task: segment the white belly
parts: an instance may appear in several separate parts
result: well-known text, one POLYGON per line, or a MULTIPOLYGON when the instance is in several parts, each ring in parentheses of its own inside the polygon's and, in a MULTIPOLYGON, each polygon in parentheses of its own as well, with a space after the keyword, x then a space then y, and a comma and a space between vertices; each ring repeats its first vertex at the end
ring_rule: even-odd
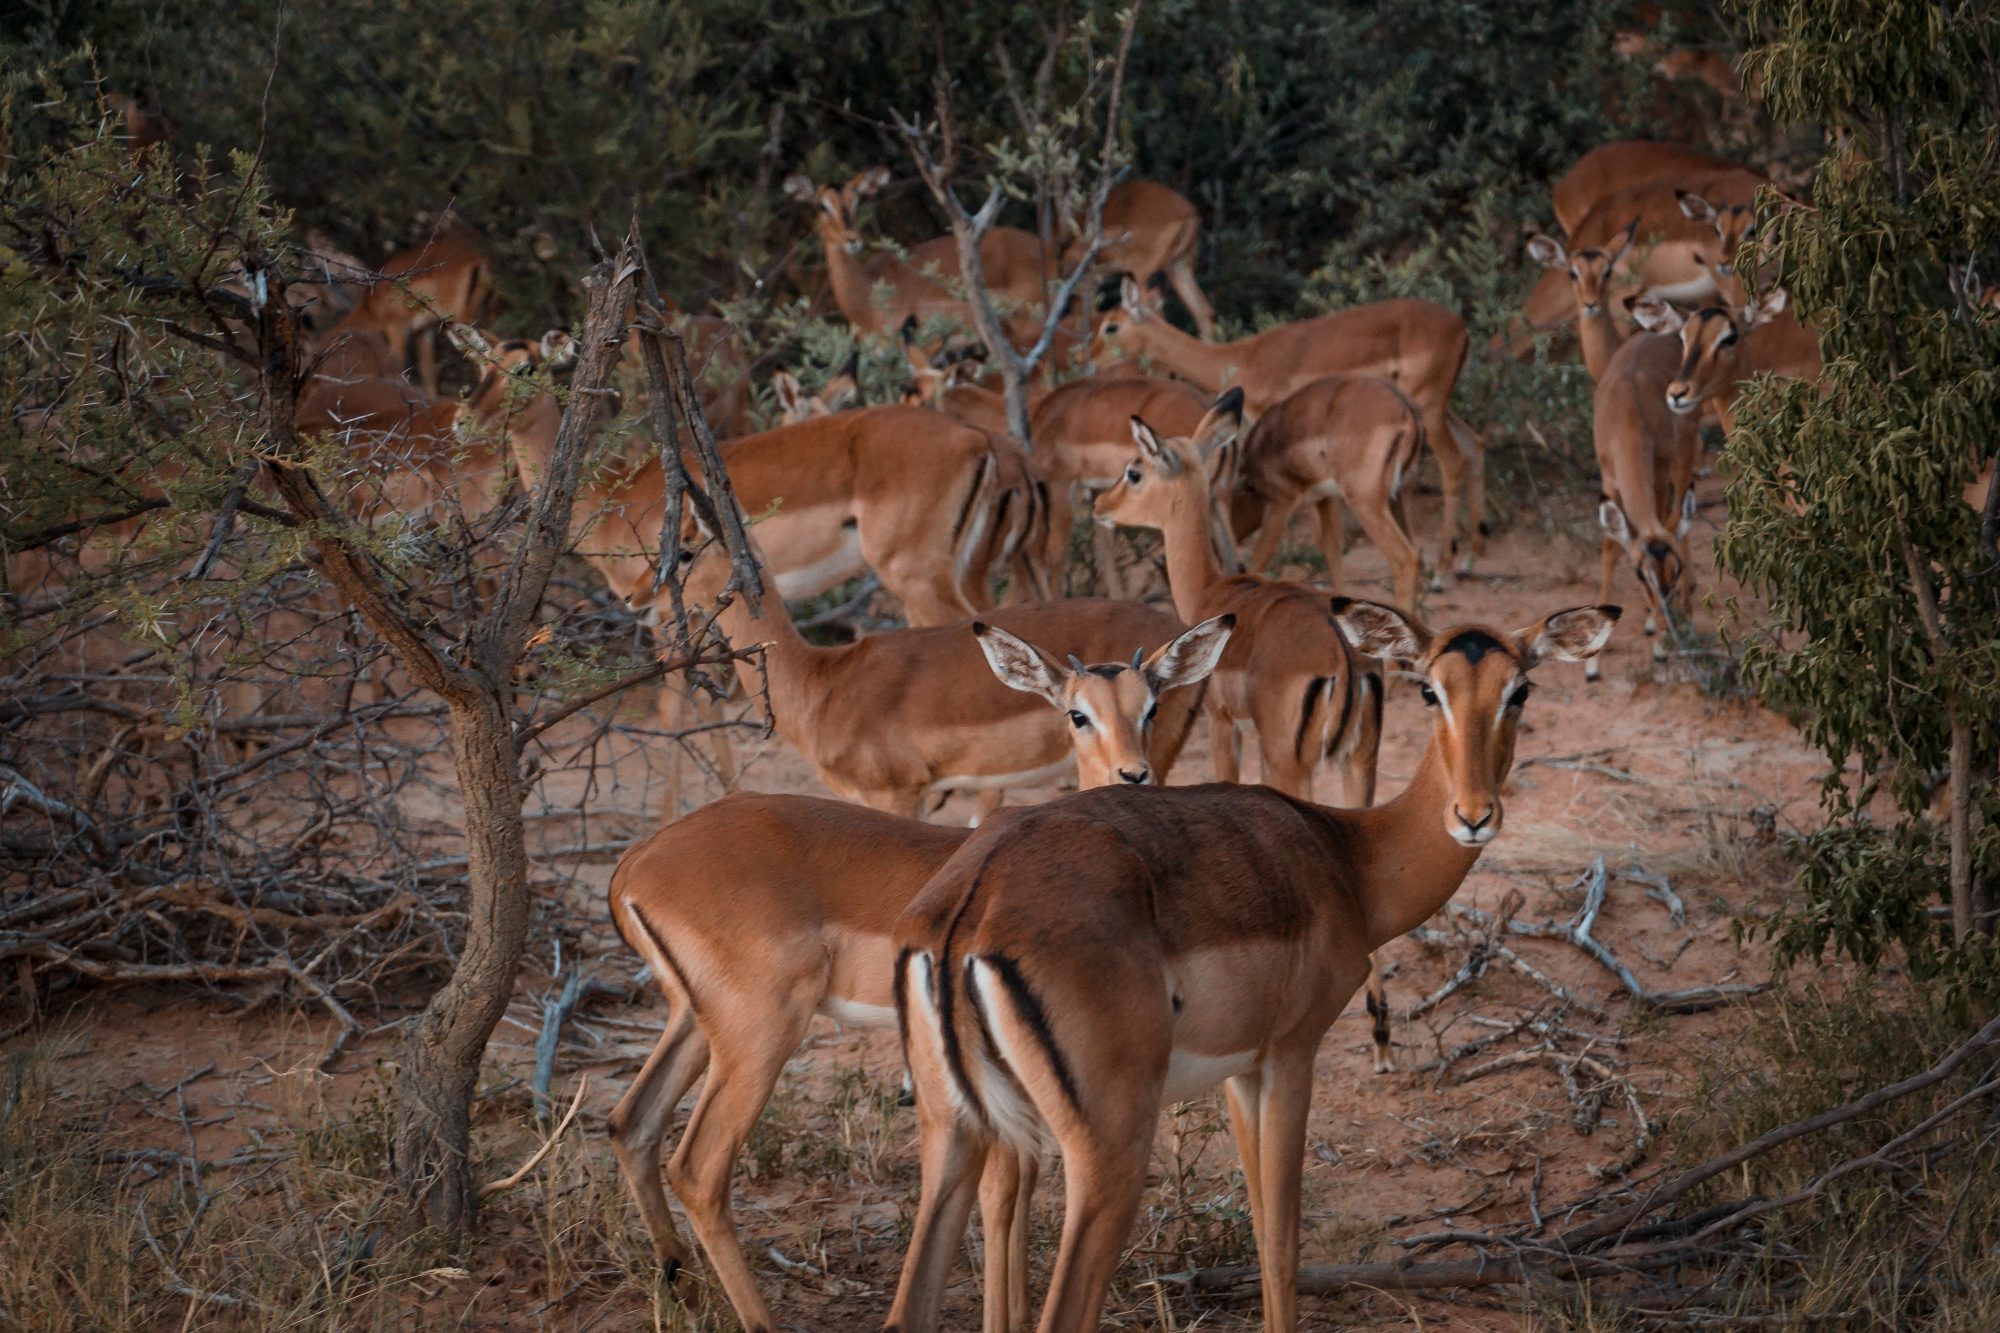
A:
POLYGON ((1054 784, 1074 770, 1074 756, 1067 756, 1057 762, 1034 769, 1015 773, 943 777, 926 786, 925 794, 935 794, 942 791, 1020 788, 1030 788, 1054 784))
POLYGON ((1256 1050, 1223 1054, 1208 1054, 1176 1050, 1172 1053, 1162 1100, 1162 1106, 1169 1106, 1201 1095, 1215 1088, 1229 1078, 1249 1071, 1257 1062, 1256 1050))
POLYGON ((895 1026, 896 1012, 893 1006, 869 1005, 829 994, 823 1000, 816 1011, 844 1027, 878 1028, 895 1026))
POLYGON ((840 537, 832 549, 813 560, 776 569, 776 581, 780 598, 789 601, 814 597, 865 572, 858 529, 849 525, 839 528, 840 537))

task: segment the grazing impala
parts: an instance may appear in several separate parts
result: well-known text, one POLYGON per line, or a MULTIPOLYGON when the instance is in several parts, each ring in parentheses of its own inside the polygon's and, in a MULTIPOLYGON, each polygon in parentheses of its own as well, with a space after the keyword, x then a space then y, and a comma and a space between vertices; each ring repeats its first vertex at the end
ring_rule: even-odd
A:
MULTIPOLYGON (((1143 288, 1157 277, 1178 295, 1195 323, 1200 338, 1214 339, 1214 313, 1195 277, 1194 266, 1200 238, 1200 218, 1193 205, 1181 193, 1151 180, 1126 180, 1115 186, 1107 197, 1102 214, 1103 243, 1098 262, 1108 270, 1130 274, 1143 288)), ((1064 256, 1066 265, 1080 261, 1083 246, 1080 237, 1064 256)))
MULTIPOLYGON (((623 939, 650 964, 670 1011, 660 1041, 609 1120, 614 1148, 669 1281, 691 1255, 674 1225, 661 1184, 661 1150, 679 1102, 707 1067, 709 1079, 667 1166, 670 1181, 744 1329, 776 1327, 742 1252, 730 1207, 731 1178, 748 1136, 816 1012, 846 1025, 883 1026, 893 1022, 891 933, 902 910, 969 833, 810 797, 738 794, 712 803, 627 851, 610 881, 610 914, 623 939)), ((1229 637, 1227 617, 1194 628, 1127 665, 1061 666, 1049 654, 996 626, 951 631, 969 643, 975 635, 993 673, 1006 685, 1042 699, 1065 720, 1082 788, 1156 780, 1150 736, 1161 697, 1201 683, 1229 637)), ((996 1154, 987 1199, 987 1333, 1006 1333, 1026 1323, 1026 1209, 1033 1169, 996 1154)), ((920 682, 927 695, 953 695, 968 685, 947 676, 920 682)), ((967 653, 951 656, 952 669, 978 672, 967 653)), ((880 710, 893 713, 906 701, 885 690, 880 710)))
POLYGON ((1242 445, 1242 488, 1263 503, 1258 541, 1247 563, 1250 574, 1266 570, 1293 513, 1301 503, 1313 506, 1328 583, 1339 592, 1344 542, 1343 513, 1348 507, 1387 562, 1396 603, 1414 609, 1419 589, 1420 559, 1402 516, 1404 490, 1424 444, 1424 423, 1415 403, 1392 383, 1369 376, 1329 376, 1306 385, 1258 418, 1242 445))
MULTIPOLYGON (((886 167, 864 169, 844 185, 815 185, 807 176, 794 174, 783 183, 787 195, 815 208, 818 231, 834 297, 844 317, 861 334, 887 334, 911 318, 950 317, 970 329, 973 323, 961 295, 951 289, 961 278, 955 239, 949 235, 919 244, 903 256, 885 253, 864 261, 858 219, 859 201, 880 191, 891 179, 886 167), (886 287, 886 300, 878 300, 878 289, 886 287)), ((1040 333, 1037 311, 1044 303, 1049 266, 1039 238, 1016 228, 994 227, 983 239, 980 251, 989 290, 999 304, 1011 339, 1029 342, 1040 333)))
POLYGON ((900 1333, 933 1333, 982 1169, 994 1146, 1031 1157, 1051 1138, 1063 1154, 1066 1202, 1062 1239, 1039 1324, 1041 1333, 1091 1333, 1141 1202, 1160 1107, 1224 1084, 1255 1230, 1266 1330, 1296 1328, 1301 1173, 1316 1050, 1367 972, 1369 953, 1443 908, 1502 825, 1501 791, 1511 768, 1531 670, 1544 660, 1588 658, 1603 646, 1619 612, 1611 606, 1561 611, 1519 631, 1469 624, 1432 634, 1398 610, 1367 602, 1337 602, 1335 614, 1366 652, 1412 661, 1433 714, 1430 741, 1406 792, 1374 810, 1330 810, 1267 788, 1224 785, 1092 792, 1007 815, 975 833, 930 880, 896 927, 895 997, 917 1098, 923 1183, 909 1249, 886 1327, 900 1333))
MULTIPOLYGON (((1603 534, 1600 600, 1608 598, 1620 551, 1630 559, 1648 600, 1646 633, 1653 636, 1662 624, 1670 625, 1674 609, 1691 604, 1693 580, 1687 565, 1685 539, 1698 509, 1692 483, 1700 448, 1695 416, 1669 408, 1666 392, 1680 365, 1680 342, 1669 331, 1636 332, 1619 347, 1594 391, 1593 440, 1601 476, 1599 519, 1603 534)), ((1649 301, 1632 303, 1633 314, 1647 329, 1672 330, 1680 318, 1665 302, 1649 301)), ((1655 637, 1652 657, 1664 661, 1666 645, 1655 637)), ((1586 668, 1586 679, 1600 678, 1596 658, 1586 668)))
POLYGON ((1574 240, 1584 218, 1605 201, 1627 190, 1664 182, 1699 194, 1718 178, 1751 170, 1736 161, 1701 149, 1668 142, 1641 140, 1623 140, 1605 144, 1583 155, 1552 189, 1552 205, 1559 227, 1574 240))
POLYGON ((1609 308, 1611 277, 1631 251, 1641 219, 1635 216, 1609 247, 1595 247, 1568 252, 1562 242, 1540 233, 1530 236, 1525 246, 1530 256, 1546 268, 1568 278, 1577 307, 1576 326, 1584 363, 1593 382, 1600 382, 1612 356, 1626 335, 1609 308))
MULTIPOLYGON (((721 453, 744 511, 763 518, 757 529, 782 599, 812 597, 872 568, 903 605, 912 624, 939 624, 967 617, 990 604, 988 573, 1039 547, 1040 497, 1018 470, 1018 450, 923 410, 897 406, 837 413, 726 442, 721 453)), ((662 472, 656 458, 585 487, 579 499, 576 543, 617 595, 640 606, 650 601, 664 500, 662 472)), ((526 369, 551 354, 566 355, 567 335, 551 334, 538 346, 517 340, 498 345, 475 399, 473 416, 490 434, 504 433, 527 484, 536 485, 553 448, 561 408, 547 393, 523 401, 497 391, 507 372, 526 369)))
POLYGON ((426 392, 435 397, 438 392, 436 350, 432 332, 443 323, 478 325, 488 312, 493 293, 489 265, 476 235, 448 216, 443 226, 421 244, 396 251, 381 263, 378 278, 334 331, 368 331, 385 338, 399 376, 415 337, 420 381, 426 392))
POLYGON ((1310 382, 1330 374, 1372 375, 1398 385, 1422 411, 1428 442, 1439 463, 1444 491, 1438 566, 1457 548, 1460 507, 1464 503, 1468 539, 1459 569, 1467 573, 1484 546, 1484 442, 1449 410, 1449 400, 1467 355, 1468 337, 1464 320, 1444 307, 1420 299, 1375 302, 1335 314, 1291 323, 1230 343, 1207 343, 1174 329, 1146 301, 1138 284, 1125 280, 1121 306, 1105 313, 1097 327, 1092 356, 1148 357, 1167 370, 1212 394, 1234 384, 1244 391, 1246 410, 1256 417, 1310 382))
MULTIPOLYGON (((812 645, 794 627, 780 600, 766 596, 759 611, 737 597, 719 609, 716 619, 733 644, 763 644, 764 663, 738 662, 739 680, 751 695, 766 689, 775 729, 801 753, 830 791, 876 809, 907 816, 920 815, 931 800, 956 789, 984 792, 983 810, 997 805, 1004 788, 1053 785, 1073 766, 1069 734, 1076 721, 1039 706, 977 666, 978 643, 958 625, 885 631, 830 648, 812 645)), ((1180 623, 1163 611, 1136 603, 1076 599, 1009 608, 993 614, 995 622, 1055 653, 1097 662, 1130 654, 1127 645, 1163 643, 1180 633, 1180 623)), ((1162 704, 1147 767, 1125 775, 1130 782, 1170 767, 1185 740, 1199 696, 1178 696, 1162 704)), ((715 551, 690 565, 686 583, 690 605, 715 601, 729 574, 728 560, 715 551)))

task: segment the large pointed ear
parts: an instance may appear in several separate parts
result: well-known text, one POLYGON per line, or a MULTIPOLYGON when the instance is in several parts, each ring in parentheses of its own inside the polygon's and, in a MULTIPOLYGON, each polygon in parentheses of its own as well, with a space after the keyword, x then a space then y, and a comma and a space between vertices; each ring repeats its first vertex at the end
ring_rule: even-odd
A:
POLYGON ((447 321, 443 327, 446 340, 461 354, 474 361, 483 361, 492 358, 493 352, 491 344, 479 330, 471 325, 447 321))
POLYGON ((810 204, 815 198, 818 189, 809 177, 801 173, 794 173, 786 177, 782 185, 782 190, 785 195, 801 202, 810 204))
POLYGON ((1380 603, 1337 596, 1331 600, 1331 611, 1336 622, 1357 650, 1367 656, 1413 662, 1423 656, 1431 637, 1429 630, 1413 617, 1397 608, 1380 603))
POLYGON ((1687 191, 1676 189, 1675 194, 1683 215, 1691 221, 1713 224, 1717 217, 1717 210, 1705 197, 1687 191))
POLYGON ((1132 437, 1142 456, 1169 472, 1177 470, 1178 459, 1171 450, 1167 449, 1153 429, 1136 415, 1129 419, 1132 437))
POLYGON ((778 406, 788 420, 794 419, 802 409, 804 394, 800 383, 790 371, 780 370, 772 374, 771 384, 778 406))
POLYGON ((1699 511, 1699 505, 1694 488, 1691 484, 1684 494, 1680 508, 1680 516, 1676 531, 1676 538, 1684 540, 1690 531, 1699 511))
POLYGON ((1122 280, 1120 290, 1121 307, 1135 320, 1143 319, 1147 313, 1142 289, 1136 280, 1128 274, 1122 280))
POLYGON ((1200 456, 1206 458, 1236 439, 1241 430, 1244 404, 1244 392, 1240 386, 1233 386, 1220 396, 1198 424, 1190 437, 1200 456))
POLYGON ((578 345, 566 330, 552 329, 545 333, 540 341, 539 350, 543 363, 550 372, 566 371, 575 364, 579 355, 578 345))
POLYGON ((1516 637, 1524 666, 1532 667, 1546 660, 1580 661, 1596 655, 1606 644, 1623 609, 1613 604, 1577 608, 1551 614, 1536 624, 1518 632, 1516 637))
POLYGON ((1535 233, 1528 237, 1525 244, 1526 251, 1530 258, 1545 268, 1558 269, 1566 267, 1568 260, 1567 252, 1559 240, 1542 233, 1535 233))
POLYGON ((1669 303, 1652 295, 1626 298, 1627 310, 1634 324, 1650 333, 1673 334, 1679 332, 1685 323, 1685 315, 1669 303))
POLYGON ((851 369, 844 369, 841 373, 828 381, 823 387, 819 397, 821 402, 829 412, 838 412, 850 405, 859 395, 858 381, 851 369))
POLYGON ((1156 693, 1199 683, 1210 675, 1227 645, 1236 623, 1235 614, 1224 614, 1196 625, 1157 650, 1144 662, 1142 670, 1156 693))
POLYGON ((1634 246, 1638 229, 1642 220, 1640 216, 1634 216, 1624 229, 1618 235, 1616 247, 1611 251, 1611 263, 1613 267, 1622 262, 1634 246))
POLYGON ((1598 517, 1601 529, 1610 540, 1621 545, 1629 545, 1632 540, 1631 530, 1622 507, 1615 500, 1603 499, 1598 508, 1598 517))
POLYGON ((857 174, 849 183, 848 188, 858 197, 867 197, 875 194, 887 186, 892 178, 889 169, 885 166, 871 166, 857 174))
POLYGON ((1776 286, 1764 295, 1752 309, 1749 322, 1753 328, 1770 322, 1785 310, 1788 304, 1788 292, 1783 286, 1776 286))
POLYGON ((1040 697, 1054 706, 1063 707, 1064 672, 1039 649, 1003 629, 977 622, 970 626, 990 667, 998 679, 1011 688, 1040 697))

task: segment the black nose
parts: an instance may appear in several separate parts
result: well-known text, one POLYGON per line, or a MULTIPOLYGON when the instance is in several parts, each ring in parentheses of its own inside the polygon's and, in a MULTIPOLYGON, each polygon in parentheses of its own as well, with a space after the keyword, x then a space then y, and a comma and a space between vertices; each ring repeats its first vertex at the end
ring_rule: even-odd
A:
POLYGON ((1648 554, 1655 560, 1664 563, 1673 553, 1671 545, 1665 541, 1656 539, 1648 543, 1647 548, 1648 554))
POLYGON ((1489 824, 1493 816, 1493 810, 1489 809, 1481 818, 1475 821, 1467 817, 1454 806, 1454 814, 1466 828, 1470 832, 1478 832, 1489 824))
POLYGON ((1146 783, 1150 775, 1149 769, 1143 768, 1135 772, 1120 769, 1118 772, 1121 779, 1128 784, 1140 785, 1146 783))

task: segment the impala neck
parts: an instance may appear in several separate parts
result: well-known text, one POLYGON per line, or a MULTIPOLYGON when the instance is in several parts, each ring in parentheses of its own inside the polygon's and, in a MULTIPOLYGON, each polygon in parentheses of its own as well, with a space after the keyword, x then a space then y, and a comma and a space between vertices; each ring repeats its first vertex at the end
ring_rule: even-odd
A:
POLYGON ((1175 374, 1209 393, 1219 393, 1233 370, 1239 369, 1248 339, 1227 343, 1210 343, 1177 329, 1160 317, 1153 317, 1134 327, 1144 330, 1142 351, 1164 365, 1175 374))
POLYGON ((872 290, 873 284, 859 257, 848 252, 843 245, 822 236, 822 247, 830 285, 837 305, 846 319, 858 330, 877 331, 882 321, 882 313, 874 304, 872 290))
POLYGON ((1608 305, 1600 305, 1597 315, 1586 315, 1579 306, 1577 325, 1579 342, 1588 373, 1593 383, 1600 381, 1613 355, 1621 344, 1624 336, 1615 322, 1608 305))
MULTIPOLYGON (((773 722, 779 732, 803 750, 810 749, 796 733, 801 729, 806 701, 801 685, 814 665, 828 651, 810 644, 797 630, 782 599, 777 594, 775 582, 765 577, 760 610, 753 612, 740 592, 734 595, 716 616, 732 647, 739 650, 761 644, 766 648, 762 674, 755 661, 738 660, 734 665, 740 684, 753 696, 762 689, 767 676, 773 722)), ((760 563, 759 577, 765 573, 760 563)))
POLYGON ((560 423, 560 408, 550 396, 544 394, 516 407, 501 419, 501 426, 526 488, 538 493, 553 458, 556 437, 560 423))
POLYGON ((1215 548, 1209 522, 1210 503, 1205 482, 1197 481, 1186 486, 1176 497, 1161 529, 1165 550, 1170 594, 1181 622, 1191 625, 1203 618, 1202 608, 1226 575, 1215 548))
POLYGON ((1409 785, 1401 794, 1379 807, 1338 811, 1339 818, 1360 825, 1362 854, 1361 882, 1370 887, 1361 904, 1368 946, 1371 951, 1417 927, 1442 908, 1457 891, 1483 849, 1461 845, 1446 832, 1445 819, 1454 796, 1435 730, 1409 785))

